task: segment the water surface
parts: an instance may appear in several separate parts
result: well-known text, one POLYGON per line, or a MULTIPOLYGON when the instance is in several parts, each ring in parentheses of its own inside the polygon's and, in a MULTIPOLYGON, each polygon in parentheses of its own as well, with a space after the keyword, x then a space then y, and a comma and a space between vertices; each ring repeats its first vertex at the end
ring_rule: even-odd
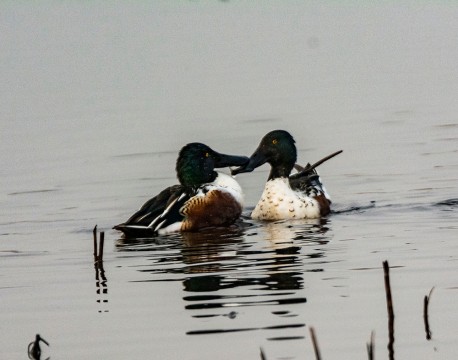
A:
POLYGON ((160 2, 153 4, 2 3, 0 46, 0 185, 0 238, 1 358, 22 359, 37 332, 52 345, 43 348, 45 357, 64 358, 258 359, 261 346, 268 359, 297 359, 314 358, 308 327, 314 326, 324 360, 366 358, 366 343, 375 330, 376 358, 388 358, 388 326, 382 261, 389 260, 395 317, 395 358, 450 359, 457 353, 458 313, 457 253, 458 132, 457 7, 450 3, 388 3, 380 5, 292 3, 286 4, 229 1, 172 3, 160 2), (320 167, 320 173, 334 201, 334 214, 318 221, 260 223, 248 219, 269 172, 267 166, 237 177, 246 194, 244 226, 230 230, 126 240, 110 228, 125 219, 146 200, 176 181, 174 167, 178 150, 188 142, 201 141, 222 152, 250 155, 265 132, 279 128, 291 131, 297 142, 300 163, 312 162, 341 148, 345 152, 320 167), (103 269, 94 266, 92 228, 106 231, 103 269), (423 299, 434 286, 428 314, 433 338, 427 341, 423 317, 423 299))

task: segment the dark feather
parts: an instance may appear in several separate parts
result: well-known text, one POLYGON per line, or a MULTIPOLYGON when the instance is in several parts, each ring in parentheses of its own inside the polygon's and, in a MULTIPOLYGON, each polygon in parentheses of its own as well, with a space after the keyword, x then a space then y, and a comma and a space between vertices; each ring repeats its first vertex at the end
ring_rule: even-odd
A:
MULTIPOLYGON (((339 154, 343 151, 339 150, 323 158, 317 162, 312 165, 309 163, 304 167, 297 164, 294 165, 294 167, 298 172, 298 173, 290 175, 289 178, 290 185, 293 190, 301 191, 307 194, 307 196, 314 196, 322 194, 325 195, 324 189, 316 169, 321 164, 339 154)), ((328 200, 329 204, 330 202, 329 198, 328 200)))
POLYGON ((304 193, 308 196, 313 198, 319 203, 321 216, 327 215, 330 211, 331 200, 329 198, 326 192, 318 174, 314 168, 310 169, 310 168, 307 169, 308 164, 305 169, 298 174, 294 174, 294 176, 290 176, 289 180, 291 188, 295 191, 299 191, 304 193))
POLYGON ((317 173, 315 169, 308 171, 304 171, 300 173, 295 174, 289 177, 290 186, 294 190, 305 192, 309 196, 317 193, 316 189, 322 191, 322 184, 317 173))
POLYGON ((175 223, 183 221, 184 217, 181 211, 184 204, 189 200, 191 196, 183 190, 175 195, 179 196, 174 196, 173 200, 170 201, 168 205, 161 214, 154 219, 152 221, 148 226, 155 232, 166 227, 175 223))
MULTIPOLYGON (((183 194, 185 189, 182 185, 175 185, 167 188, 153 198, 149 200, 135 213, 125 222, 113 227, 115 229, 123 232, 126 234, 132 235, 140 233, 145 234, 150 234, 154 233, 154 229, 149 225, 156 219, 161 216, 164 216, 164 212, 171 203, 176 202, 169 210, 167 213, 170 218, 170 222, 166 221, 168 224, 182 220, 183 216, 178 212, 182 205, 182 200, 178 205, 177 200, 183 194)), ((188 196, 182 197, 188 199, 188 196)), ((157 227, 158 222, 155 222, 157 227)))

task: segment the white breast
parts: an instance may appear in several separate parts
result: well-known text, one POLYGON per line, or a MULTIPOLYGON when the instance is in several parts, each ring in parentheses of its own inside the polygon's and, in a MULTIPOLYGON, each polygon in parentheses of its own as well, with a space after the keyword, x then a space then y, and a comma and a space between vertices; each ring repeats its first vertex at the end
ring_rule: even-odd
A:
POLYGON ((316 200, 300 192, 293 191, 290 186, 288 178, 276 178, 267 182, 261 198, 250 216, 254 219, 265 220, 298 219, 313 218, 320 218, 320 212, 319 205, 316 200))
MULTIPOLYGON (((218 175, 214 182, 205 186, 205 191, 216 190, 225 191, 231 194, 235 199, 241 206, 243 209, 244 203, 244 196, 242 188, 234 178, 226 174, 218 172, 218 175)), ((196 196, 205 196, 204 191, 200 191, 196 196)))

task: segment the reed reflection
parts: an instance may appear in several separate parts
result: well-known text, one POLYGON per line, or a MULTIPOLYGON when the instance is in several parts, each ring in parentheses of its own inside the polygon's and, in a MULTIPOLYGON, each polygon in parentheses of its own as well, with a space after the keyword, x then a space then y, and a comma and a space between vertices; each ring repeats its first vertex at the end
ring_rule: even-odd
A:
MULTIPOLYGON (((306 224, 302 223, 299 228, 288 226, 286 222, 278 222, 274 223, 266 223, 249 230, 246 235, 244 242, 242 237, 222 237, 217 234, 187 233, 183 235, 183 246, 182 250, 183 262, 189 265, 187 274, 197 274, 201 273, 206 275, 189 277, 183 282, 185 291, 193 292, 214 291, 225 289, 243 287, 254 287, 259 290, 295 290, 303 288, 303 282, 301 265, 303 260, 301 253, 301 243, 313 241, 313 237, 320 237, 327 229, 318 222, 306 224), (265 240, 254 242, 248 241, 251 237, 265 240)), ((312 253, 309 257, 322 257, 323 253, 312 253)), ((318 243, 322 243, 321 237, 318 243)), ((185 299, 190 300, 190 296, 185 299)))
POLYGON ((100 232, 100 236, 97 240, 97 226, 95 226, 93 230, 93 250, 94 262, 95 278, 97 298, 97 303, 100 304, 100 309, 97 311, 100 313, 109 311, 104 307, 108 302, 108 290, 107 279, 104 268, 103 263, 104 235, 104 232, 100 232))

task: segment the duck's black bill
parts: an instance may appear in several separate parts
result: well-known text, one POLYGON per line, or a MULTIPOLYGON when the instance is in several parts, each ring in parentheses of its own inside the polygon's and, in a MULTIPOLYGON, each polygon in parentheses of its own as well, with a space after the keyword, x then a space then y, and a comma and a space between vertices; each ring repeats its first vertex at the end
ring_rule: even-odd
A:
POLYGON ((245 156, 239 156, 217 153, 215 157, 214 163, 214 167, 216 168, 220 168, 232 166, 243 166, 249 162, 249 158, 245 156))
POLYGON ((263 154, 262 152, 257 150, 249 159, 249 161, 244 165, 232 170, 231 173, 232 175, 236 175, 240 173, 244 173, 251 172, 258 167, 266 163, 267 159, 263 154))

